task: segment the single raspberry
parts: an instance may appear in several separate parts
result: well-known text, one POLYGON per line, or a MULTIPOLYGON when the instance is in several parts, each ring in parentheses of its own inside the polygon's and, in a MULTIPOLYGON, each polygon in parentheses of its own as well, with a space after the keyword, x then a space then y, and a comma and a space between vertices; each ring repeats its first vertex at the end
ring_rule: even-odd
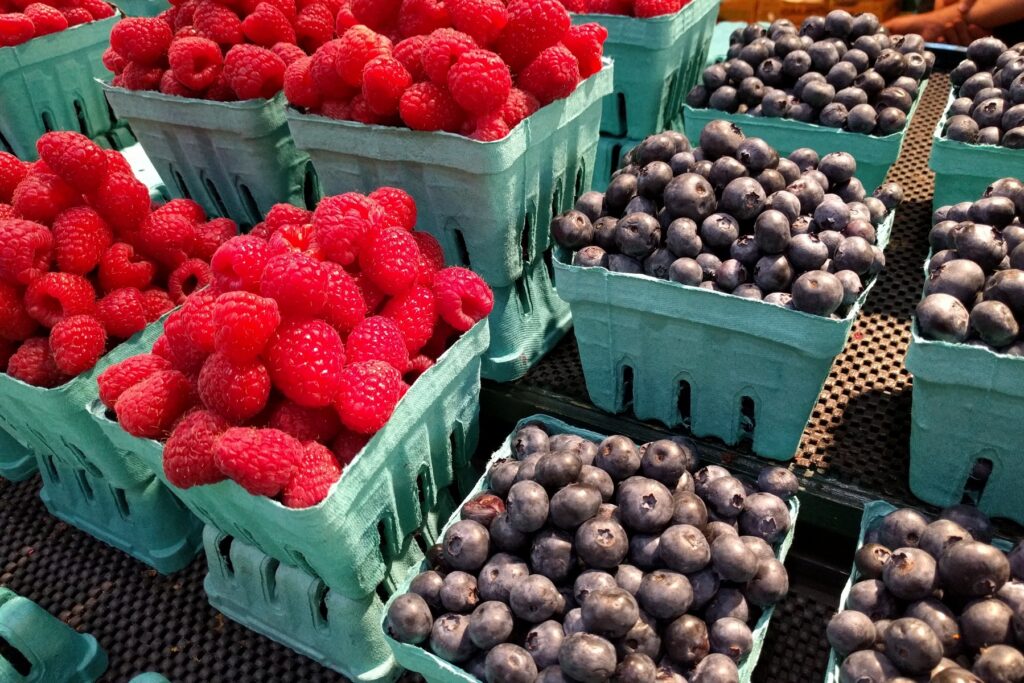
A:
POLYGON ((121 73, 114 77, 112 85, 134 91, 153 90, 157 89, 162 79, 165 70, 159 66, 151 67, 138 64, 134 62, 130 62, 121 73))
POLYGON ((260 2, 252 13, 243 19, 242 24, 243 33, 251 43, 268 48, 279 42, 295 44, 296 40, 295 31, 289 19, 280 9, 268 2, 260 2))
POLYGON ((97 302, 97 316, 109 336, 116 339, 127 339, 144 328, 148 322, 142 292, 135 288, 121 288, 111 292, 97 302))
POLYGON ((204 0, 196 7, 193 18, 193 26, 199 35, 212 40, 222 46, 232 46, 241 43, 244 38, 241 21, 236 13, 227 7, 211 0, 204 0))
POLYGON ((292 252, 273 257, 267 261, 260 283, 260 295, 276 300, 283 315, 298 318, 315 316, 322 310, 326 302, 326 294, 327 274, 320 262, 303 253, 292 252))
POLYGON ((352 109, 350 100, 327 100, 322 103, 319 109, 315 112, 325 117, 337 120, 352 120, 352 109))
POLYGON ((222 68, 220 75, 217 80, 205 93, 205 98, 210 101, 231 102, 238 101, 238 97, 230 85, 222 68))
POLYGON ((350 103, 350 119, 357 122, 369 125, 380 124, 384 124, 388 122, 389 117, 376 114, 369 106, 361 93, 354 96, 350 103))
POLYGON ((14 353, 7 362, 7 374, 11 377, 31 385, 47 388, 51 388, 66 382, 69 378, 58 369, 55 363, 47 337, 35 337, 25 341, 14 353))
POLYGON ((631 15, 633 8, 633 0, 587 0, 587 13, 596 14, 631 15))
POLYGON ((110 47, 127 60, 145 66, 157 65, 167 52, 173 37, 173 32, 169 24, 162 19, 145 17, 127 17, 117 22, 111 31, 110 38, 110 47))
POLYGON ((299 252, 304 253, 318 260, 322 257, 320 246, 315 238, 315 231, 311 223, 296 223, 281 226, 268 238, 268 247, 271 258, 278 255, 291 252, 299 252))
POLYGON ((117 400, 124 392, 157 372, 172 370, 170 362, 163 357, 149 353, 145 353, 130 357, 104 370, 97 379, 100 400, 109 408, 113 409, 117 400))
POLYGON ((264 350, 268 342, 280 324, 281 318, 277 302, 272 299, 259 296, 247 291, 235 291, 220 295, 213 305, 214 348, 233 362, 244 363, 256 359, 264 350))
POLYGON ((508 15, 505 3, 500 0, 454 0, 449 3, 451 7, 452 23, 454 28, 469 35, 481 46, 490 46, 498 39, 508 22, 508 15))
POLYGON ((104 52, 102 58, 102 62, 105 68, 115 74, 120 74, 128 64, 127 60, 111 48, 108 47, 104 52))
POLYGON ((353 431, 362 434, 374 434, 388 421, 404 391, 404 385, 400 372, 390 365, 381 361, 368 361, 350 364, 343 369, 341 387, 335 402, 335 407, 344 426, 353 431))
POLYGON ((94 270, 113 241, 112 231, 99 214, 91 208, 82 206, 69 209, 58 216, 53 222, 52 231, 55 248, 57 265, 61 271, 81 275, 86 275, 94 270))
POLYGON ((284 226, 291 225, 300 225, 308 223, 312 220, 313 212, 306 209, 289 204, 284 203, 280 203, 272 206, 265 216, 264 222, 270 229, 271 234, 284 226))
POLYGON ((167 289, 169 295, 176 304, 181 304, 195 291, 201 289, 212 282, 212 275, 209 265, 200 259, 188 259, 180 265, 168 276, 167 289))
POLYGON ((263 355, 274 386, 289 399, 299 405, 312 408, 330 406, 339 388, 341 372, 346 360, 345 347, 337 331, 323 320, 291 321, 282 325, 271 340, 263 355))
POLYGON ((132 246, 125 243, 119 242, 114 244, 104 252, 99 263, 98 280, 103 291, 107 292, 126 287, 132 287, 142 290, 148 287, 153 282, 156 272, 156 265, 152 262, 137 254, 132 246))
POLYGON ((331 39, 334 34, 335 24, 335 16, 325 4, 317 3, 303 8, 297 15, 294 24, 298 45, 307 53, 311 53, 331 39))
POLYGON ((608 34, 605 27, 597 23, 588 23, 572 26, 563 38, 562 42, 565 46, 577 59, 581 76, 584 79, 601 70, 602 66, 601 59, 603 52, 603 46, 608 34))
POLYGON ((428 356, 421 354, 411 358, 408 368, 404 376, 405 381, 411 384, 429 369, 435 365, 435 361, 428 356))
POLYGON ((329 259, 344 266, 349 266, 355 262, 362 246, 363 240, 370 230, 370 225, 367 220, 357 215, 322 212, 318 210, 314 215, 312 224, 316 232, 316 240, 324 254, 329 259))
POLYGON ((194 247, 196 239, 196 227, 194 222, 176 213, 161 214, 154 211, 143 223, 139 232, 137 244, 144 254, 168 268, 175 268, 186 260, 194 247))
POLYGON ((82 314, 93 314, 95 310, 95 292, 90 282, 82 276, 66 273, 51 272, 41 276, 30 283, 25 293, 25 306, 29 315, 45 326, 51 328, 65 318, 82 314))
POLYGON ((47 171, 34 170, 28 174, 16 188, 12 197, 12 205, 17 213, 23 218, 45 224, 50 224, 57 215, 81 202, 81 194, 55 174, 47 171))
POLYGON ((458 105, 471 114, 479 116, 492 112, 502 107, 508 98, 512 82, 511 75, 507 66, 498 55, 487 50, 478 49, 464 52, 451 67, 448 73, 448 88, 458 105))
POLYGON ((365 65, 376 57, 389 54, 392 46, 391 41, 364 25, 357 25, 347 30, 338 40, 339 47, 335 60, 335 68, 342 81, 351 86, 358 87, 362 85, 362 75, 365 65))
POLYGON ((298 509, 311 507, 320 503, 326 498, 331 488, 341 475, 342 469, 333 452, 321 443, 310 441, 303 446, 303 456, 292 478, 283 491, 282 502, 286 507, 298 509))
MULTIPOLYGON (((174 368, 193 378, 197 376, 202 368, 209 354, 191 342, 187 321, 178 310, 168 315, 164 321, 164 346, 160 351, 161 355, 165 355, 171 362, 174 368)), ((153 352, 158 353, 156 343, 153 352)))
POLYGON ((332 325, 343 337, 364 318, 367 312, 367 307, 356 280, 339 265, 329 262, 324 262, 324 268, 327 272, 327 301, 321 313, 322 318, 332 325))
POLYGON ((573 92, 580 80, 580 73, 577 60, 569 50, 560 44, 544 50, 518 75, 518 83, 519 87, 532 93, 542 105, 566 97, 573 92))
POLYGON ((12 206, 4 203, 0 203, 0 221, 11 219, 13 219, 17 217, 12 206))
POLYGON ((186 0, 185 2, 181 2, 172 7, 170 11, 174 15, 164 15, 164 19, 172 21, 172 27, 177 35, 184 31, 194 31, 192 25, 194 21, 195 12, 199 5, 199 0, 186 0))
POLYGON ((33 38, 35 34, 35 29, 34 25, 29 17, 23 13, 16 12, 5 14, 0 13, 0 47, 15 46, 23 43, 33 38))
POLYGON ((20 288, 0 280, 0 339, 18 341, 27 339, 38 329, 38 323, 28 315, 23 302, 23 294, 20 288))
POLYGON ((362 94, 370 110, 379 116, 392 116, 398 113, 399 100, 404 92, 412 83, 412 78, 401 62, 389 55, 382 55, 369 61, 363 69, 362 94))
POLYGON ((143 303, 147 322, 153 322, 157 320, 166 313, 173 309, 175 305, 165 291, 161 289, 154 288, 143 291, 143 303))
POLYGON ((375 31, 385 32, 394 25, 402 4, 401 0, 351 0, 350 5, 351 12, 357 21, 375 31))
POLYGON ((89 195, 89 203, 107 222, 117 233, 126 234, 137 229, 149 213, 151 201, 148 188, 130 173, 115 171, 108 174, 97 190, 89 195))
POLYGON ((317 109, 321 103, 321 96, 312 77, 312 58, 307 57, 295 61, 286 68, 283 85, 284 95, 293 106, 309 109, 317 109))
POLYGON ((170 67, 176 79, 185 86, 197 91, 205 90, 214 84, 219 76, 224 62, 220 46, 211 39, 200 37, 175 38, 169 47, 168 58, 170 67))
POLYGON ((71 27, 88 23, 94 20, 91 14, 86 9, 78 7, 73 7, 71 8, 64 8, 60 10, 64 16, 69 27, 71 27))
POLYGON ((445 259, 443 250, 437 239, 428 233, 418 231, 413 233, 420 251, 420 260, 418 281, 425 284, 431 282, 435 273, 445 267, 445 259))
POLYGON ((503 119, 510 130, 516 126, 520 122, 534 113, 540 108, 540 104, 536 98, 528 92, 514 86, 510 91, 509 96, 501 110, 501 114, 503 119))
POLYGON ((101 0, 78 0, 78 5, 86 9, 92 15, 94 20, 98 20, 114 16, 116 10, 111 5, 101 0))
POLYGON ((53 242, 52 234, 45 226, 32 221, 19 219, 0 220, 0 278, 14 284, 27 284, 39 277, 48 270, 53 242))
POLYGON ((362 294, 363 299, 366 305, 368 314, 371 314, 377 310, 388 296, 382 291, 363 273, 356 273, 353 276, 362 294))
POLYGON ((500 111, 497 111, 477 117, 475 120, 467 123, 467 127, 462 132, 471 138, 483 142, 490 142, 502 139, 508 135, 510 130, 500 111))
POLYGON ((214 448, 218 438, 231 426, 228 422, 213 412, 202 410, 194 410, 180 419, 172 431, 165 445, 163 453, 163 469, 168 482, 179 488, 183 488, 216 483, 226 478, 217 465, 213 456, 214 448))
POLYGON ((349 362, 380 361, 386 362, 403 374, 408 366, 409 356, 405 339, 397 322, 391 318, 381 315, 366 318, 353 328, 346 341, 346 354, 349 362))
POLYGON ((381 208, 390 226, 400 227, 409 231, 413 230, 416 223, 417 213, 415 201, 407 192, 398 188, 390 187, 382 187, 375 190, 368 195, 369 199, 377 203, 381 208))
POLYGON ((646 18, 669 14, 673 14, 681 10, 685 3, 684 0, 636 0, 634 4, 634 16, 641 18, 646 18))
POLYGON ((67 18, 57 9, 41 3, 33 3, 24 8, 24 14, 32 21, 34 28, 34 34, 36 37, 62 31, 67 29, 69 25, 67 18))
POLYGON ((422 81, 427 77, 422 64, 422 52, 428 36, 422 35, 408 37, 395 44, 391 54, 402 63, 410 74, 414 82, 422 81))
POLYGON ((459 132, 464 118, 462 110, 447 91, 431 82, 421 82, 410 86, 400 98, 399 113, 403 123, 413 130, 459 132))
POLYGON ((437 29, 446 28, 452 26, 452 20, 445 0, 402 0, 398 21, 398 29, 403 38, 415 35, 426 35, 437 29))
POLYGON ((514 72, 522 69, 544 50, 558 43, 571 25, 569 14, 563 5, 557 0, 514 0, 508 4, 508 23, 499 41, 499 52, 514 72))
POLYGON ((283 86, 285 67, 284 61, 270 50, 253 45, 243 44, 233 46, 225 57, 223 70, 226 79, 240 100, 263 98, 269 98, 279 92, 283 86))
POLYGON ((0 202, 9 203, 17 186, 25 177, 29 169, 29 164, 22 161, 12 154, 0 151, 0 202))
POLYGON ((443 28, 432 32, 424 43, 421 54, 422 65, 425 73, 436 86, 447 86, 448 71, 463 53, 477 49, 477 45, 470 35, 448 28, 443 28))
POLYGON ((252 495, 275 496, 288 484, 303 458, 304 451, 301 442, 280 430, 234 427, 225 431, 217 441, 214 450, 214 460, 220 470, 252 495))
POLYGON ((439 313, 443 320, 457 330, 463 332, 469 330, 474 324, 488 315, 493 308, 494 301, 492 291, 479 275, 467 269, 459 267, 451 267, 440 271, 435 275, 432 288, 435 295, 439 313))
POLYGON ((355 192, 347 192, 337 195, 328 196, 321 199, 313 213, 313 219, 315 223, 317 217, 326 214, 340 215, 349 214, 356 215, 367 220, 372 220, 375 208, 379 210, 374 201, 366 195, 355 192))
POLYGON ((215 337, 217 328, 214 317, 215 305, 219 295, 206 289, 191 295, 184 303, 179 314, 190 342, 207 354, 215 351, 215 337))
POLYGON ((173 96, 197 99, 201 97, 202 93, 193 90, 187 87, 179 81, 171 70, 163 71, 159 85, 157 89, 160 93, 173 96))
POLYGON ((261 363, 254 361, 242 364, 236 364, 220 353, 214 353, 208 357, 202 367, 198 381, 198 391, 203 403, 206 407, 233 422, 240 423, 257 415, 266 407, 272 386, 266 367, 261 363))
POLYGON ((161 218, 172 215, 181 217, 186 219, 193 224, 205 221, 207 217, 202 206, 192 199, 176 198, 161 205, 151 213, 156 216, 161 218))
POLYGON ((63 372, 73 377, 93 367, 105 351, 107 338, 103 324, 97 318, 87 315, 77 315, 64 318, 52 328, 49 338, 51 350, 57 367, 63 372))
POLYGON ((207 262, 211 260, 214 254, 220 246, 238 234, 237 224, 229 218, 216 218, 196 226, 196 237, 193 250, 193 256, 207 262))
POLYGON ((382 291, 391 295, 397 295, 409 289, 415 282, 418 274, 420 255, 416 240, 410 232, 400 228, 390 228, 379 232, 371 237, 359 254, 359 263, 362 271, 382 291))
POLYGON ((578 13, 587 13, 587 0, 561 0, 563 4, 569 12, 578 13))
POLYGON ((425 286, 417 285, 406 292, 389 300, 382 310, 381 315, 394 320, 402 336, 409 356, 417 354, 432 336, 439 316, 433 292, 425 286))
POLYGON ((261 277, 269 256, 269 247, 265 241, 249 235, 241 235, 227 240, 215 253, 211 261, 214 283, 220 291, 244 290, 254 292, 259 291, 261 277))
POLYGON ((310 77, 320 97, 324 100, 347 100, 357 92, 357 88, 344 82, 340 76, 335 66, 345 45, 341 38, 325 42, 313 55, 310 67, 310 77))
POLYGON ((350 28, 360 23, 351 12, 350 2, 346 1, 336 14, 335 23, 335 34, 340 35, 350 28))
POLYGON ((266 426, 281 430, 304 442, 309 441, 329 442, 337 435, 341 428, 340 420, 333 407, 311 408, 304 407, 284 399, 270 410, 266 426))
POLYGON ((342 430, 342 432, 335 438, 331 444, 331 448, 343 469, 363 450, 370 438, 368 435, 355 433, 348 430, 342 430))
POLYGON ((116 401, 115 410, 118 421, 126 432, 140 438, 158 439, 167 435, 177 421, 194 403, 193 388, 187 377, 177 370, 168 370, 155 372, 145 379, 124 391, 116 401))
POLYGON ((290 43, 280 42, 275 44, 271 47, 271 51, 283 60, 287 67, 296 61, 308 57, 300 46, 290 43))

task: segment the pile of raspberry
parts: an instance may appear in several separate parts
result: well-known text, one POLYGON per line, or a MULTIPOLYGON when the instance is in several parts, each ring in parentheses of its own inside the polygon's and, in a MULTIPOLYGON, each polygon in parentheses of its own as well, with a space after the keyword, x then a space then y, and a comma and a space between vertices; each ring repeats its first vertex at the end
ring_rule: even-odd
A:
POLYGON ((75 26, 111 17, 115 15, 115 8, 101 0, 0 0, 0 48, 18 45, 37 37, 62 31, 75 26))
POLYGON ((36 141, 40 160, 32 164, 0 151, 0 371, 34 386, 53 388, 92 368, 105 352, 138 332, 211 280, 209 261, 216 249, 238 231, 233 221, 226 219, 207 220, 200 205, 188 200, 173 200, 152 211, 148 188, 136 179, 122 154, 102 149, 80 133, 51 131, 36 141))
POLYGON ((640 18, 647 18, 677 13, 693 0, 561 0, 568 10, 575 13, 600 14, 610 14, 632 16, 640 18))
POLYGON ((540 107, 571 94, 580 81, 599 71, 607 30, 597 24, 571 25, 569 13, 558 0, 495 0, 352 0, 337 13, 337 38, 325 43, 310 57, 297 60, 285 71, 284 92, 293 107, 332 118, 371 124, 403 126, 416 130, 457 132, 480 141, 498 140, 540 107))
POLYGON ((287 67, 314 51, 333 37, 341 0, 171 0, 172 7, 155 18, 127 18, 117 23, 111 33, 110 48, 104 53, 103 64, 115 74, 112 84, 132 90, 154 90, 170 95, 219 101, 234 101, 272 97, 281 91, 287 67))
POLYGON ((165 440, 163 467, 168 481, 184 489, 231 479, 252 494, 276 498, 289 508, 317 505, 371 436, 383 427, 412 382, 431 367, 455 339, 489 314, 493 306, 493 293, 479 276, 464 268, 444 267, 443 250, 430 234, 414 231, 417 209, 411 197, 399 189, 383 187, 367 195, 349 193, 324 198, 313 212, 285 204, 276 204, 250 234, 232 238, 217 250, 212 259, 213 282, 170 315, 151 353, 132 357, 106 370, 98 379, 100 400, 114 412, 123 430, 138 437, 165 440))

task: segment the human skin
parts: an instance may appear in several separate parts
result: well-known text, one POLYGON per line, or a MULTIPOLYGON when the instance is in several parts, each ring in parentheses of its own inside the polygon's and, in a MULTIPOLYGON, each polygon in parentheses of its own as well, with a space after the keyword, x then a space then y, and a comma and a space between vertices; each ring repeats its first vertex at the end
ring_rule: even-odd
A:
POLYGON ((943 42, 966 45, 977 38, 992 34, 992 30, 1000 26, 1024 19, 1024 4, 1018 0, 936 0, 936 10, 922 14, 898 16, 884 23, 894 33, 919 33, 928 42, 943 42))

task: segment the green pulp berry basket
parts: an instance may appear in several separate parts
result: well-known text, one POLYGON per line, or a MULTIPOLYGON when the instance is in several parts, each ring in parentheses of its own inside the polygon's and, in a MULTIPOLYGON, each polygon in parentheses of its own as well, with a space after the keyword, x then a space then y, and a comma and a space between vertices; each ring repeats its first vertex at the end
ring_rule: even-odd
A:
MULTIPOLYGON (((556 290, 570 305, 589 397, 602 410, 619 414, 630 407, 640 420, 654 419, 672 428, 687 425, 696 437, 717 437, 730 446, 749 438, 756 454, 779 461, 793 458, 804 428, 834 360, 844 346, 858 312, 874 283, 874 279, 842 319, 834 320, 736 296, 641 275, 632 275, 572 265, 569 254, 559 249, 555 260, 556 290)), ((890 214, 878 228, 878 246, 887 246, 894 216, 890 214)))
POLYGON ((620 167, 622 157, 641 141, 623 137, 615 137, 602 135, 599 141, 597 158, 594 169, 593 180, 589 189, 604 192, 611 178, 612 173, 620 167))
POLYGON ((35 146, 37 139, 49 130, 66 130, 80 132, 91 138, 98 138, 111 132, 117 126, 96 78, 110 76, 101 60, 103 52, 109 45, 110 32, 118 17, 109 18, 72 27, 64 31, 38 37, 20 45, 0 49, 0 151, 7 151, 23 159, 32 160, 37 158, 35 146))
POLYGON ((112 0, 115 5, 122 11, 125 16, 138 17, 154 17, 172 6, 167 0, 112 0))
POLYGON ((0 477, 15 482, 22 481, 32 476, 37 470, 36 462, 32 453, 21 443, 2 429, 0 429, 0 477))
MULTIPOLYGON (((399 642, 386 635, 387 642, 401 666, 422 676, 430 683, 477 683, 476 678, 453 663, 448 662, 419 646, 399 642)), ((519 422, 516 428, 493 455, 488 465, 488 471, 476 484, 463 503, 489 488, 489 470, 494 464, 511 456, 511 441, 518 429, 529 424, 541 425, 549 434, 572 433, 597 442, 606 438, 596 433, 576 428, 546 415, 534 415, 519 422)), ((753 648, 740 665, 740 682, 750 683, 751 677, 760 655, 774 610, 773 606, 763 612, 753 629, 753 648)), ((793 541, 800 502, 794 497, 788 504, 792 522, 789 532, 775 545, 776 557, 781 561, 785 560, 793 541)), ((399 589, 385 607, 385 612, 394 598, 408 591, 411 582, 417 574, 429 568, 428 563, 424 562, 419 566, 411 570, 399 589)), ((441 534, 450 526, 459 520, 462 504, 452 515, 441 534)), ((377 627, 387 633, 382 619, 377 627)))
POLYGON ((706 59, 721 0, 694 0, 674 14, 643 18, 603 14, 572 14, 573 24, 598 22, 608 30, 608 37, 604 45, 604 54, 616 63, 613 92, 604 99, 601 132, 613 136, 625 136, 636 139, 664 130, 674 119, 687 92, 697 82, 706 59))
POLYGON ((275 203, 289 203, 300 206, 311 205, 317 198, 316 180, 307 156, 298 150, 292 140, 285 119, 283 93, 269 99, 258 99, 235 102, 219 102, 173 96, 151 91, 133 91, 103 83, 102 87, 111 107, 120 119, 127 120, 171 195, 196 200, 210 216, 229 217, 245 229, 258 223, 275 203))
POLYGON ((1024 150, 1006 148, 1001 146, 963 143, 945 138, 943 133, 949 113, 949 107, 955 98, 955 93, 951 87, 948 104, 934 131, 932 151, 929 160, 929 167, 935 172, 935 187, 933 202, 934 208, 966 201, 974 201, 981 197, 988 186, 994 181, 1004 177, 1024 178, 1024 150))

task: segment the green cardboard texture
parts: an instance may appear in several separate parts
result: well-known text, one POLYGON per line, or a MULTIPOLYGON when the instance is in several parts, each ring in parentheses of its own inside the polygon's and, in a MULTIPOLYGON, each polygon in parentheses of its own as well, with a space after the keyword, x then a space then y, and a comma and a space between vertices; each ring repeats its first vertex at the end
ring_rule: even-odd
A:
POLYGON ((4 430, 0 429, 0 478, 15 482, 22 481, 31 477, 37 470, 36 462, 32 453, 22 444, 4 430))
POLYGON ((233 218, 240 226, 250 227, 258 223, 274 204, 283 202, 306 207, 317 198, 317 187, 308 157, 297 149, 291 138, 285 119, 283 94, 267 100, 260 99, 226 103, 172 96, 152 91, 131 91, 104 83, 102 87, 112 108, 119 118, 128 122, 170 193, 197 201, 209 215, 233 218))
POLYGON ((612 173, 620 167, 620 159, 641 141, 628 138, 602 135, 598 143, 598 150, 593 177, 590 189, 595 191, 604 192, 611 178, 612 173))
POLYGON ((935 189, 933 199, 934 208, 966 201, 976 201, 993 181, 1007 177, 1024 178, 1024 150, 1006 148, 1001 146, 978 144, 969 144, 948 139, 942 134, 949 115, 949 107, 955 98, 955 93, 951 87, 947 106, 934 131, 932 151, 929 160, 929 166, 935 173, 935 189))
MULTIPOLYGON (((383 617, 379 622, 378 628, 385 632, 385 638, 402 667, 420 674, 430 683, 477 683, 476 678, 456 665, 442 659, 422 647, 398 642, 386 635, 383 617)), ((602 441, 606 436, 577 428, 545 415, 535 415, 522 420, 490 459, 488 469, 465 499, 463 504, 488 488, 490 467, 497 462, 510 457, 512 439, 519 428, 529 424, 541 425, 549 434, 568 433, 575 434, 594 441, 602 441)), ((751 677, 760 655, 774 610, 772 606, 763 612, 753 629, 754 640, 752 650, 740 664, 740 683, 750 683, 751 677)), ((784 538, 777 543, 775 550, 777 559, 784 561, 793 542, 800 502, 794 497, 788 505, 793 523, 784 538)), ((409 572, 399 588, 385 607, 385 611, 397 595, 407 592, 412 580, 419 573, 430 567, 425 562, 409 572)), ((458 510, 453 513, 441 533, 441 537, 447 528, 460 519, 461 503, 458 510)))
POLYGON ((0 48, 0 151, 8 151, 25 160, 36 160, 36 140, 49 130, 66 130, 81 132, 92 139, 110 132, 116 125, 96 79, 110 76, 101 60, 104 50, 108 47, 111 28, 119 19, 115 17, 79 25, 60 32, 39 37, 17 46, 0 48))
POLYGON ((648 18, 601 14, 571 14, 574 24, 597 22, 609 30, 603 53, 616 64, 613 93, 604 99, 601 132, 613 136, 623 136, 640 139, 665 129, 676 116, 685 95, 699 78, 707 56, 721 0, 694 0, 676 13, 648 18))
POLYGON ((91 683, 102 675, 107 668, 107 656, 92 635, 79 633, 32 601, 16 594, 9 589, 0 587, 0 641, 22 657, 0 654, 0 680, 4 683, 91 683))
POLYGON ((113 0, 113 3, 122 11, 125 16, 140 17, 154 17, 171 7, 170 3, 166 0, 113 0))
MULTIPOLYGON (((685 425, 698 437, 717 437, 730 446, 749 438, 757 455, 778 460, 791 460, 834 359, 843 348, 857 314, 875 282, 871 282, 843 319, 834 320, 727 294, 654 278, 570 265, 568 254, 556 249, 555 271, 557 292, 570 306, 589 396, 600 409, 617 414, 631 408, 640 420, 654 419, 672 428, 685 425)), ((878 229, 878 244, 884 249, 888 242, 894 216, 890 214, 878 229)))
POLYGON ((921 81, 918 94, 909 113, 907 125, 903 131, 885 136, 865 135, 815 124, 780 118, 756 117, 745 114, 732 114, 712 109, 697 109, 684 104, 682 108, 685 133, 695 147, 699 142, 700 133, 706 124, 714 120, 724 119, 735 123, 741 127, 746 136, 763 138, 781 154, 787 155, 798 148, 807 147, 813 149, 821 155, 842 151, 851 153, 857 159, 857 175, 869 195, 880 184, 899 155, 907 131, 929 81, 921 81))
MULTIPOLYGON (((428 521, 424 511, 435 509, 442 491, 453 484, 476 448, 478 433, 480 359, 488 344, 487 326, 483 321, 462 336, 429 370, 419 377, 399 403, 389 421, 347 467, 324 501, 313 507, 292 510, 271 499, 249 494, 232 480, 188 489, 170 488, 201 520, 281 561, 319 577, 329 587, 350 599, 366 598, 385 580, 392 561, 400 560, 408 539, 428 521)), ((123 459, 137 462, 164 480, 161 442, 130 436, 105 415, 104 405, 93 403, 94 422, 103 430, 123 459)))

